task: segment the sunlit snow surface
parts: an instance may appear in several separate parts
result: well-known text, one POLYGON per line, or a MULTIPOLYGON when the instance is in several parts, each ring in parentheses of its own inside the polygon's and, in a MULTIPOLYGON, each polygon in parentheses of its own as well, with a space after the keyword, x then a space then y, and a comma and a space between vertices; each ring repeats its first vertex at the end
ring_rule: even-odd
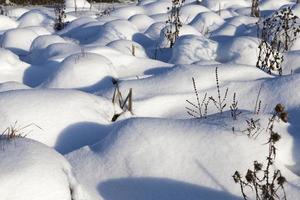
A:
MULTIPOLYGON (((300 39, 296 40, 290 51, 284 53, 283 76, 271 75, 255 67, 261 40, 257 38, 257 18, 250 17, 251 0, 219 0, 185 1, 180 13, 183 24, 174 47, 170 50, 165 34, 169 12, 167 8, 172 6, 170 0, 142 0, 137 3, 91 4, 84 0, 76 0, 77 12, 73 0, 66 0, 66 27, 60 31, 54 32, 55 15, 52 7, 7 7, 4 15, 0 15, 0 127, 2 131, 11 126, 27 137, 0 141, 0 200, 7 200, 241 200, 240 186, 234 183, 232 176, 235 171, 246 172, 252 165, 254 160, 265 162, 268 151, 266 126, 276 103, 282 103, 289 113, 289 123, 275 122, 275 129, 283 137, 277 145, 276 167, 280 169, 288 181, 285 185, 288 200, 300 200, 300 91, 300 39), (217 67, 221 96, 228 89, 225 108, 221 116, 213 103, 208 104, 207 119, 195 119, 186 113, 186 107, 191 107, 186 100, 196 103, 192 77, 195 81, 200 100, 205 96, 217 98, 216 76, 217 67), (113 115, 121 113, 118 102, 112 102, 117 82, 124 100, 132 88, 133 112, 125 112, 112 123, 113 115), (262 131, 256 139, 246 136, 247 119, 260 119, 262 131), (230 109, 234 93, 241 113, 236 121, 232 119, 230 109), (260 115, 253 114, 257 99, 261 100, 260 115), (103 15, 105 9, 110 12, 103 15)), ((263 17, 285 6, 291 6, 294 13, 300 16, 300 6, 291 0, 262 0, 260 8, 263 17)))

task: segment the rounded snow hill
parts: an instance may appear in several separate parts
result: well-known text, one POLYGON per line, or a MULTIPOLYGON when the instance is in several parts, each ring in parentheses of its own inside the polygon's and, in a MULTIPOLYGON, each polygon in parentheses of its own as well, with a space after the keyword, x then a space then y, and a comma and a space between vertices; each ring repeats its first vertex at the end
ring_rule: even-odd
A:
POLYGON ((110 16, 115 17, 117 17, 121 19, 127 19, 131 17, 132 16, 140 14, 145 14, 145 10, 142 7, 138 6, 124 6, 126 7, 121 7, 116 9, 110 13, 110 16))
POLYGON ((23 79, 25 71, 27 70, 29 66, 28 64, 21 61, 20 61, 19 57, 10 51, 6 49, 0 48, 0 83, 11 81, 23 82, 23 79))
POLYGON ((4 92, 14 90, 31 89, 30 87, 19 82, 13 81, 10 81, 2 83, 0 85, 0 92, 4 92))
POLYGON ((0 27, 0 34, 3 31, 5 31, 9 29, 13 29, 17 27, 18 26, 18 22, 17 22, 14 20, 6 16, 2 15, 0 15, 0 22, 1 20, 0 27))
POLYGON ((187 4, 189 5, 184 5, 180 10, 180 20, 185 24, 187 24, 191 22, 194 18, 196 16, 200 13, 206 12, 210 12, 211 11, 207 8, 201 5, 187 4))
POLYGON ((158 14, 150 15, 150 17, 154 20, 156 21, 154 22, 164 22, 162 23, 166 24, 167 19, 168 21, 169 15, 168 13, 160 13, 158 14))
POLYGON ((3 37, 1 39, 1 47, 6 48, 18 55, 27 55, 30 49, 30 47, 35 38, 39 37, 38 36, 34 31, 23 28, 19 28, 21 29, 13 29, 8 31, 4 33, 3 37))
POLYGON ((130 40, 132 40, 134 35, 137 33, 139 33, 139 31, 136 26, 132 23, 126 20, 114 20, 104 24, 99 31, 99 35, 98 33, 97 38, 94 42, 95 44, 102 45, 104 46, 110 42, 121 39, 130 40))
POLYGON ((86 8, 90 8, 91 5, 90 4, 87 0, 75 0, 77 1, 71 0, 65 0, 65 5, 67 9, 72 8, 74 9, 76 7, 79 9, 86 8))
POLYGON ((140 32, 144 32, 147 28, 155 22, 153 19, 146 15, 140 14, 132 16, 129 19, 129 21, 135 25, 140 31, 140 32))
POLYGON ((171 60, 169 61, 170 63, 179 64, 191 64, 198 61, 207 60, 215 60, 217 56, 217 51, 218 45, 217 43, 202 36, 189 35, 185 35, 178 38, 172 50, 173 51, 171 60))
POLYGON ((144 48, 139 44, 133 41, 129 40, 117 40, 112 42, 111 42, 106 45, 107 46, 115 49, 125 54, 134 56, 138 57, 148 58, 144 48), (134 51, 134 55, 133 54, 134 51))
POLYGON ((221 25, 225 23, 225 21, 220 16, 213 12, 205 12, 198 14, 191 22, 189 25, 193 26, 195 28, 200 32, 204 34, 204 33, 213 31, 220 27, 221 25))
POLYGON ((14 9, 10 9, 8 12, 8 16, 12 18, 16 19, 20 17, 24 14, 29 11, 29 9, 23 8, 12 8, 14 9))
POLYGON ((160 37, 161 30, 167 25, 163 22, 155 22, 157 23, 153 23, 145 32, 145 35, 149 36, 150 38, 154 40, 158 40, 160 37))
POLYGON ((210 9, 211 10, 216 11, 229 8, 249 7, 251 6, 251 3, 247 1, 243 0, 202 0, 201 3, 204 6, 210 9))
POLYGON ((151 15, 163 13, 167 13, 168 12, 168 8, 171 8, 172 6, 172 5, 171 1, 165 0, 159 0, 155 1, 155 2, 144 5, 143 8, 144 8, 147 15, 151 15))
POLYGON ((26 89, 24 90, 19 90, 3 92, 0 93, 0 112, 2 113, 0 117, 0 130, 5 130, 8 126, 16 124, 16 127, 21 130, 27 137, 43 143, 54 148, 63 154, 86 145, 92 144, 102 139, 105 133, 103 125, 109 123, 114 113, 114 109, 110 100, 86 93, 74 90, 42 89, 26 89))
POLYGON ((87 195, 78 183, 73 175, 71 167, 67 160, 61 155, 54 150, 38 142, 23 138, 5 139, 5 135, 0 138, 0 160, 1 158, 0 167, 1 168, 0 175, 0 191, 2 199, 13 200, 54 200, 52 199, 61 200, 79 200, 86 199, 87 195))
POLYGON ((81 53, 75 54, 68 57, 60 64, 58 69, 51 78, 44 83, 42 87, 47 88, 73 88, 88 89, 93 89, 93 87, 101 86, 102 87, 111 86, 112 84, 111 78, 116 77, 116 73, 114 67, 110 61, 105 57, 97 54, 91 53, 87 53, 83 52, 81 53))
MULTIPOLYGON (((105 139, 90 147, 85 147, 71 153, 66 156, 74 168, 74 172, 81 183, 88 187, 89 194, 96 199, 120 199, 167 199, 171 197, 176 200, 188 199, 193 200, 199 199, 204 200, 220 199, 225 200, 239 200, 240 188, 231 178, 235 170, 246 172, 249 166, 252 166, 254 160, 265 161, 269 146, 261 144, 268 142, 267 134, 261 134, 256 140, 250 139, 244 134, 232 134, 232 119, 216 116, 205 121, 193 120, 179 120, 138 118, 126 120, 117 124, 105 139), (189 191, 185 183, 196 184, 196 190, 189 191), (177 187, 170 189, 173 180, 179 181, 177 187), (157 187, 158 180, 154 177, 159 177, 160 183, 157 187), (165 189, 159 190, 162 186, 165 189)), ((276 162, 287 176, 288 180, 297 178, 299 184, 299 177, 290 173, 284 165, 293 164, 292 151, 293 139, 287 132, 288 126, 281 123, 279 127, 282 138, 278 147, 276 162)), ((235 127, 244 127, 245 120, 249 115, 236 122, 235 127)), ((294 192, 290 196, 300 195, 299 190, 292 187, 288 188, 294 192)), ((265 125, 269 116, 260 116, 261 122, 265 125)))
POLYGON ((31 26, 47 26, 55 22, 49 17, 51 16, 48 16, 40 11, 40 10, 35 9, 33 10, 29 10, 31 11, 27 12, 24 14, 18 19, 20 29, 21 28, 31 26))
POLYGON ((293 4, 295 3, 288 0, 279 0, 281 1, 273 0, 263 0, 264 1, 260 2, 260 5, 259 6, 260 10, 277 10, 281 8, 283 6, 295 5, 293 4))
MULTIPOLYGON (((155 76, 145 78, 138 80, 128 80, 120 82, 120 92, 127 91, 131 88, 133 88, 133 95, 136 100, 147 98, 150 98, 161 95, 179 95, 185 93, 193 93, 192 80, 191 82, 192 77, 198 78, 196 80, 202 80, 198 88, 200 90, 207 90, 215 87, 216 84, 215 79, 215 70, 218 66, 219 77, 223 77, 218 81, 222 84, 226 84, 233 81, 239 82, 248 81, 252 81, 260 79, 268 78, 272 77, 272 76, 257 68, 243 65, 231 64, 222 64, 196 65, 192 65, 177 65, 171 68, 165 70, 155 76)), ((112 88, 107 94, 107 96, 111 96, 113 92, 112 88)))
POLYGON ((47 50, 46 48, 50 45, 52 44, 61 43, 69 43, 58 35, 43 35, 38 37, 32 42, 30 49, 30 57, 32 62, 37 63, 41 63, 45 61, 45 59, 43 56, 47 50))
MULTIPOLYGON (((180 28, 179 35, 180 36, 189 35, 202 36, 202 34, 192 26, 188 25, 184 25, 180 28)), ((170 42, 169 41, 166 37, 165 34, 166 33, 168 29, 173 28, 169 25, 163 28, 160 33, 160 37, 158 46, 163 48, 168 47, 170 42)))
POLYGON ((221 62, 227 62, 234 63, 238 64, 251 65, 255 66, 256 65, 258 53, 259 39, 254 37, 249 37, 243 36, 245 37, 236 37, 231 40, 227 38, 227 42, 224 42, 219 45, 218 54, 218 60, 221 62))
POLYGON ((81 52, 82 48, 78 45, 73 43, 55 43, 50 45, 42 52, 44 52, 42 56, 43 56, 39 61, 44 62, 48 60, 52 60, 57 62, 61 62, 66 58, 74 54, 81 52))

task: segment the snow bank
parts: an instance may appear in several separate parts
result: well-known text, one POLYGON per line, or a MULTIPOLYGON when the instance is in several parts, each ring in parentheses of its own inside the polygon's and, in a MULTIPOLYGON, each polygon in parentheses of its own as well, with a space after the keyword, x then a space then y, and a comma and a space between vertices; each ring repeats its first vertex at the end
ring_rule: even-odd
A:
POLYGON ((180 20, 185 24, 187 24, 191 22, 199 13, 207 12, 211 11, 209 9, 201 5, 187 4, 189 5, 183 5, 183 6, 180 10, 180 20))
POLYGON ((31 62, 34 63, 42 63, 45 61, 45 57, 44 54, 46 54, 49 49, 46 49, 49 45, 54 44, 61 43, 61 44, 65 43, 69 43, 68 42, 64 40, 64 39, 57 35, 44 35, 36 38, 32 43, 30 49, 30 54, 31 62))
POLYGON ((158 0, 160 1, 156 1, 145 5, 142 7, 144 8, 147 15, 152 15, 157 14, 169 12, 168 11, 167 7, 171 8, 172 4, 171 5, 171 1, 165 0, 158 0))
POLYGON ((90 4, 87 0, 65 0, 65 5, 67 9, 73 8, 73 10, 76 6, 78 9, 89 8, 90 8, 91 5, 90 4))
POLYGON ((155 22, 153 19, 146 15, 140 14, 132 16, 129 19, 129 21, 135 25, 140 31, 140 32, 144 32, 147 28, 155 22))
POLYGON ((0 28, 0 32, 5 31, 9 29, 13 29, 17 27, 18 26, 18 22, 17 22, 14 20, 6 16, 0 15, 0 22, 1 20, 0 28))
MULTIPOLYGON (((263 135, 256 140, 249 139, 245 134, 232 134, 231 119, 221 119, 213 118, 205 122, 196 120, 143 119, 141 119, 132 119, 119 123, 104 140, 90 147, 86 147, 68 154, 67 157, 73 167, 76 175, 82 184, 86 186, 93 198, 110 199, 116 196, 122 196, 122 199, 174 199, 178 200, 187 198, 208 200, 215 199, 238 200, 240 195, 239 186, 234 183, 231 176, 235 170, 244 171, 256 160, 264 161, 268 147, 262 144, 268 141, 267 135, 263 135), (171 195, 168 180, 175 180, 183 184, 176 189, 176 195, 171 195), (155 185, 155 183, 166 184, 160 193, 150 192, 149 184, 155 185), (184 183, 195 184, 200 192, 187 193, 184 183), (133 180, 139 180, 135 186, 129 187, 133 180), (156 178, 160 178, 160 182, 155 182, 156 178), (222 124, 222 130, 217 124, 222 124)), ((277 157, 280 167, 287 169, 280 164, 293 164, 291 156, 292 139, 287 132, 287 127, 280 123, 282 136, 277 157)), ((296 188, 290 187, 294 195, 299 193, 296 188)), ((244 120, 235 123, 243 127, 244 120)), ((269 116, 264 116, 264 124, 269 116)), ((286 178, 296 178, 294 174, 286 178)))
POLYGON ((8 12, 8 16, 12 18, 16 19, 20 17, 24 14, 30 10, 26 8, 12 8, 14 9, 9 9, 8 12))
POLYGON ((38 34, 37 34, 33 31, 27 29, 23 29, 19 28, 17 29, 13 29, 5 32, 2 38, 1 39, 1 47, 9 49, 18 55, 25 55, 29 52, 31 44, 34 40, 34 39, 38 37, 38 34), (19 36, 21 35, 22 37, 19 36))
POLYGON ((240 7, 250 7, 250 5, 251 5, 249 1, 241 0, 202 0, 201 3, 204 6, 214 11, 216 11, 224 9, 240 7))
POLYGON ((50 18, 50 16, 48 16, 40 11, 41 10, 32 10, 28 12, 27 12, 21 16, 18 20, 19 24, 19 27, 22 28, 30 26, 48 26, 54 23, 53 19, 50 18))
POLYGON ((19 82, 13 81, 8 81, 10 82, 5 82, 0 84, 0 92, 4 92, 14 90, 20 90, 27 89, 31 89, 30 87, 19 82))
POLYGON ((117 17, 121 19, 127 19, 131 17, 132 16, 139 14, 145 14, 145 12, 143 8, 138 6, 126 6, 124 7, 118 8, 111 12, 110 15, 114 17, 117 17))
POLYGON ((191 21, 190 25, 197 29, 200 32, 204 34, 207 32, 210 32, 215 30, 221 26, 225 21, 218 15, 213 12, 204 12, 199 14, 191 21))
POLYGON ((135 42, 128 40, 118 40, 111 42, 107 44, 107 46, 115 49, 125 54, 134 56, 139 57, 147 58, 147 56, 144 47, 139 44, 135 42))
POLYGON ((2 83, 8 81, 12 81, 23 82, 23 79, 25 71, 28 69, 29 65, 19 60, 19 57, 10 51, 5 49, 0 48, 0 83, 2 83))
POLYGON ((239 64, 251 65, 255 66, 256 64, 259 51, 258 47, 259 45, 259 39, 252 37, 236 37, 234 38, 227 38, 221 39, 219 40, 220 44, 218 50, 218 58, 217 60, 221 62, 229 62, 239 64))
POLYGON ((215 60, 217 55, 217 50, 218 44, 215 42, 208 39, 203 36, 186 35, 179 37, 176 41, 175 45, 173 48, 173 52, 171 60, 169 61, 170 63, 179 64, 191 64, 191 63, 203 60, 215 60))
MULTIPOLYGON (((173 27, 169 25, 163 28, 160 33, 160 37, 158 45, 159 47, 164 48, 169 47, 169 43, 170 43, 168 39, 166 38, 165 33, 168 31, 166 30, 172 29, 174 32, 174 27, 173 27)), ((189 35, 202 36, 202 34, 196 30, 193 26, 188 25, 184 25, 180 28, 179 35, 180 36, 189 35)))
POLYGON ((105 23, 103 27, 100 30, 96 40, 95 39, 94 44, 105 45, 109 43, 110 42, 121 39, 132 40, 134 35, 139 32, 136 26, 132 23, 126 20, 116 20, 109 22, 105 23))
POLYGON ((106 87, 112 84, 111 78, 116 77, 116 73, 114 67, 108 59, 100 55, 89 53, 82 52, 77 54, 72 55, 66 58, 60 65, 57 72, 46 82, 43 85, 43 87, 50 88, 90 88, 95 87, 101 83, 101 86, 106 87))
POLYGON ((71 199, 76 200, 87 200, 88 196, 77 182, 72 172, 71 167, 66 159, 61 155, 52 149, 32 140, 21 138, 17 138, 9 140, 1 138, 0 141, 0 157, 1 161, 0 166, 1 170, 0 175, 0 188, 1 198, 12 200, 51 200, 56 199, 63 200, 67 200, 71 199))
POLYGON ((61 153, 66 153, 88 144, 92 144, 101 139, 105 133, 103 125, 109 123, 114 113, 114 109, 110 101, 106 99, 78 91, 45 89, 41 90, 37 89, 29 89, 24 90, 19 90, 3 92, 0 93, 0 110, 2 114, 0 117, 0 130, 5 130, 7 126, 12 125, 17 122, 17 128, 27 127, 22 130, 27 137, 38 141, 53 147, 61 153))

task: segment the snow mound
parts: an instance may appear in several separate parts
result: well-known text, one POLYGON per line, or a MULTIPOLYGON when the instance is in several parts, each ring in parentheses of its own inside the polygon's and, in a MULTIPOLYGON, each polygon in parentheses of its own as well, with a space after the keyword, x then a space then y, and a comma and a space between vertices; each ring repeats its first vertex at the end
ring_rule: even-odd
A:
POLYGON ((6 16, 2 15, 0 15, 0 22, 1 20, 0 27, 0 32, 10 29, 13 29, 17 27, 18 26, 18 22, 17 22, 14 20, 6 16))
POLYGON ((19 27, 22 28, 30 26, 47 26, 54 23, 54 22, 50 17, 38 10, 32 10, 28 12, 27 12, 21 16, 18 20, 19 24, 19 27))
POLYGON ((205 7, 201 5, 187 4, 189 5, 184 5, 180 10, 180 20, 185 24, 187 24, 191 22, 195 17, 196 16, 200 13, 207 12, 211 11, 205 7))
MULTIPOLYGON (((196 30, 193 26, 187 25, 183 25, 180 29, 179 36, 189 35, 202 36, 202 34, 196 30)), ((160 37, 158 46, 164 48, 169 46, 169 42, 170 43, 165 34, 166 34, 167 30, 172 29, 174 29, 174 27, 172 27, 169 25, 163 28, 160 33, 160 37)))
POLYGON ((202 36, 188 35, 187 35, 179 37, 176 41, 175 45, 173 48, 173 52, 171 60, 169 61, 170 63, 179 64, 191 64, 191 63, 203 60, 215 60, 217 56, 217 49, 218 45, 217 43, 202 36))
POLYGON ((171 5, 171 1, 165 0, 158 0, 160 1, 156 1, 145 5, 142 7, 144 8, 147 15, 152 15, 157 14, 169 12, 168 11, 167 7, 171 8, 172 4, 171 5))
POLYGON ((128 40, 117 40, 112 42, 111 42, 107 44, 107 46, 115 49, 125 54, 129 55, 133 55, 133 56, 147 58, 147 57, 144 47, 139 44, 135 42, 128 40), (134 55, 133 54, 134 52, 134 55))
POLYGON ((61 155, 52 149, 42 144, 32 140, 22 138, 18 138, 7 140, 1 137, 0 142, 1 147, 0 156, 1 161, 0 166, 1 170, 0 175, 0 191, 2 199, 17 200, 54 200, 52 199, 67 200, 71 199, 78 200, 84 200, 88 197, 76 180, 72 172, 71 167, 67 160, 61 155))
POLYGON ((157 23, 153 23, 145 32, 145 35, 149 36, 150 38, 154 40, 158 40, 160 37, 161 30, 167 25, 163 22, 155 22, 157 23))
POLYGON ((220 27, 225 22, 220 16, 213 12, 204 12, 199 14, 191 21, 190 25, 197 29, 200 32, 204 34, 204 33, 213 31, 220 27))
POLYGON ((0 84, 0 92, 4 92, 14 90, 20 90, 27 89, 31 89, 30 87, 19 82, 13 81, 8 81, 10 82, 5 82, 0 84))
POLYGON ((75 0, 77 1, 71 0, 65 0, 65 5, 67 9, 72 8, 74 9, 76 6, 78 9, 89 8, 90 8, 91 5, 90 4, 87 0, 75 0))
POLYGON ((17 19, 30 10, 26 8, 12 8, 14 9, 9 9, 8 12, 8 16, 12 18, 17 19))
MULTIPOLYGON (((155 76, 145 78, 138 80, 128 80, 120 82, 120 88, 121 92, 129 91, 129 88, 133 88, 133 96, 137 99, 142 99, 154 97, 161 95, 163 96, 172 95, 178 95, 186 93, 193 93, 193 89, 191 81, 192 77, 198 78, 196 79, 201 81, 201 85, 197 88, 200 90, 207 90, 211 88, 215 88, 215 68, 219 66, 218 70, 220 77, 222 76, 221 80, 219 80, 220 84, 225 84, 234 81, 238 82, 254 80, 272 77, 258 68, 243 65, 231 64, 220 64, 198 65, 194 64, 192 65, 176 65, 163 71, 155 76)), ((108 96, 111 96, 113 92, 111 89, 108 96)), ((183 103, 185 100, 183 98, 183 103)))
POLYGON ((42 52, 44 52, 42 56, 44 56, 39 59, 40 62, 50 60, 60 62, 64 60, 67 57, 80 52, 82 51, 82 49, 79 45, 71 43, 55 43, 50 45, 42 52))
MULTIPOLYGON (((230 176, 235 170, 246 171, 247 167, 252 165, 253 160, 260 160, 264 162, 268 147, 262 144, 268 141, 266 134, 255 140, 251 140, 245 135, 240 135, 232 134, 230 119, 219 119, 214 118, 205 123, 195 120, 175 120, 142 118, 127 120, 117 125, 104 140, 90 147, 86 147, 68 154, 67 157, 74 169, 74 171, 81 183, 87 187, 91 195, 96 199, 99 195, 104 199, 110 199, 116 195, 126 194, 121 198, 130 199, 140 199, 141 197, 134 196, 136 187, 123 187, 127 184, 131 184, 130 180, 136 178, 142 178, 140 182, 144 187, 139 187, 141 194, 148 191, 147 180, 151 182, 151 178, 171 179, 196 185, 210 189, 210 192, 194 194, 184 194, 189 195, 190 199, 200 199, 207 200, 216 199, 237 200, 240 193, 239 189, 230 176), (222 191, 223 196, 215 196, 217 191, 222 191), (221 123, 223 127, 222 130, 214 123, 221 123), (118 182, 122 183, 122 179, 124 185, 117 185, 118 182), (230 155, 224 159, 224 155, 230 155)), ((278 159, 282 163, 288 165, 294 163, 291 157, 292 138, 287 132, 287 127, 283 124, 281 124, 282 141, 280 142, 278 154, 278 159)), ((157 194, 156 199, 168 199, 171 197, 163 194, 157 194)), ((173 195, 172 199, 184 199, 188 196, 181 196, 173 195)), ((266 121, 269 117, 264 115, 263 120, 266 121)), ((242 126, 243 120, 236 123, 242 126)), ((282 169, 287 169, 283 165, 282 169)), ((171 190, 166 186, 168 188, 165 192, 171 190)), ((293 189, 294 192, 298 190, 293 189)), ((147 200, 152 198, 148 197, 147 200)))
POLYGON ((224 9, 240 7, 250 7, 250 2, 245 0, 202 0, 201 3, 204 6, 214 11, 216 11, 224 9))
POLYGON ((261 2, 259 6, 261 10, 277 10, 281 8, 282 6, 286 6, 291 4, 295 4, 288 0, 282 0, 278 1, 274 0, 265 0, 261 2))
POLYGON ((135 15, 129 18, 129 21, 135 25, 140 31, 140 32, 144 32, 147 28, 155 22, 153 19, 146 15, 140 14, 136 15, 135 15))
POLYGON ((111 16, 120 18, 121 19, 127 19, 131 17, 132 16, 139 14, 145 14, 145 12, 143 8, 138 6, 125 6, 127 7, 123 7, 115 9, 114 11, 110 13, 111 16))
POLYGON ((227 48, 224 44, 219 46, 218 55, 218 60, 222 62, 229 62, 239 64, 251 65, 255 66, 257 61, 259 41, 259 39, 252 37, 235 37, 234 39, 230 40, 229 45, 227 48))
POLYGON ((1 47, 6 48, 10 50, 18 55, 24 55, 28 54, 31 45, 35 38, 39 37, 38 36, 35 32, 27 29, 21 28, 17 29, 13 29, 5 32, 2 38, 1 39, 1 47), (19 36, 21 35, 22 37, 19 36))
POLYGON ((19 60, 19 57, 10 51, 9 50, 0 48, 0 64, 1 62, 0 69, 0 83, 2 83, 8 81, 14 81, 23 82, 24 73, 29 66, 28 64, 23 62, 19 60))
POLYGON ((49 46, 49 45, 59 43, 63 44, 68 42, 64 40, 64 39, 57 35, 44 35, 37 37, 32 43, 30 49, 30 53, 31 61, 34 63, 41 63, 43 62, 45 58, 43 56, 47 50, 46 48, 49 46), (46 51, 44 50, 46 49, 46 51))
POLYGON ((132 40, 134 35, 139 32, 136 26, 132 23, 126 20, 116 20, 109 22, 105 23, 103 27, 100 30, 96 40, 94 43, 96 44, 105 45, 109 43, 110 42, 121 39, 132 40))
POLYGON ((116 73, 113 66, 109 60, 105 57, 97 54, 89 53, 82 52, 82 53, 75 54, 68 57, 61 63, 57 72, 47 81, 43 85, 43 87, 50 88, 88 88, 92 89, 93 87, 99 85, 101 82, 101 86, 112 85, 111 77, 116 77, 116 73))
POLYGON ((102 124, 108 124, 114 113, 113 107, 110 101, 106 99, 78 91, 46 89, 41 90, 37 89, 29 89, 24 90, 19 90, 3 92, 0 93, 0 110, 2 114, 0 117, 0 130, 5 130, 8 126, 17 123, 16 128, 23 128, 22 132, 28 135, 25 137, 30 138, 48 145, 63 153, 69 152, 85 145, 92 144, 101 139, 104 133, 102 124))

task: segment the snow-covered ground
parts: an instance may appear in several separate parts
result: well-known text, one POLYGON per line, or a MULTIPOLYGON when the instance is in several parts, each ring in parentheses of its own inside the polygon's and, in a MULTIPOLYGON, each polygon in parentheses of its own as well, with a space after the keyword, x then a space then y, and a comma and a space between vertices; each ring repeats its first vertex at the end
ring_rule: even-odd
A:
MULTIPOLYGON (((10 139, 0 135, 0 200, 199 200, 243 200, 239 185, 234 182, 232 176, 236 170, 244 174, 252 165, 255 160, 266 163, 268 152, 268 123, 276 104, 282 103, 289 114, 288 122, 276 121, 274 130, 282 136, 277 146, 275 165, 286 178, 285 189, 288 200, 300 200, 300 39, 296 39, 290 51, 284 52, 283 75, 270 74, 256 67, 260 40, 257 36, 257 24, 259 18, 250 16, 251 0, 186 0, 180 11, 180 18, 183 24, 173 48, 170 48, 164 32, 169 28, 166 24, 170 12, 167 8, 172 6, 171 0, 144 0, 134 3, 110 4, 90 4, 84 0, 78 0, 75 6, 73 0, 66 0, 66 26, 58 32, 53 29, 56 18, 52 7, 7 7, 0 17, 0 129, 5 134, 15 130, 18 134, 10 139), (223 112, 219 112, 212 101, 201 111, 207 118, 195 118, 187 113, 187 108, 194 108, 186 100, 198 105, 192 78, 194 78, 200 101, 206 96, 218 100, 218 89, 222 98, 226 95, 223 112), (247 120, 259 120, 260 134, 256 137, 247 137, 247 120), (240 113, 234 121, 230 107, 233 102, 235 96, 240 113), (260 107, 260 112, 256 114, 255 107, 260 107), (218 88, 216 82, 216 69, 218 74, 218 88)), ((293 12, 300 17, 300 6, 291 0, 260 0, 260 10, 264 18, 282 8, 290 5, 293 12)), ((255 199, 250 189, 249 197, 255 199)))

